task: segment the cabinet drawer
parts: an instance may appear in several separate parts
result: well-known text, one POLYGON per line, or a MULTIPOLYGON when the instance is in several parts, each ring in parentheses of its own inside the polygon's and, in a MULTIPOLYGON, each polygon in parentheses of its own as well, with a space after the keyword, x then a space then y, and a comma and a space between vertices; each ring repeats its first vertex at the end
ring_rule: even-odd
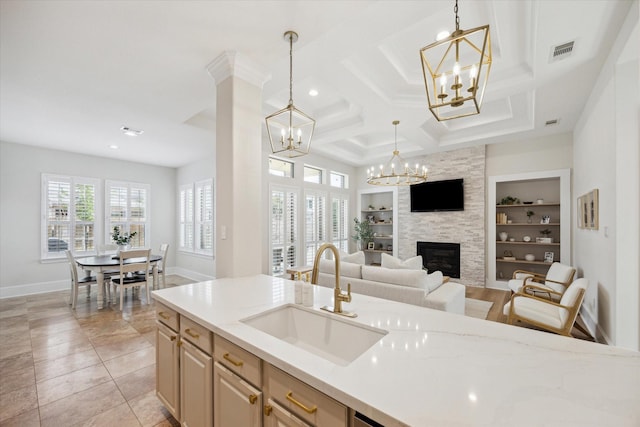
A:
POLYGON ((265 363, 264 369, 267 394, 265 398, 274 400, 303 420, 318 427, 348 426, 348 408, 340 403, 280 370, 270 365, 265 363))
POLYGON ((179 331, 179 317, 178 313, 174 310, 156 301, 155 306, 156 316, 157 320, 163 323, 175 331, 179 331))
POLYGON ((193 344, 210 356, 212 353, 212 333, 206 328, 193 321, 185 316, 181 316, 180 327, 180 334, 182 338, 193 344))
POLYGON ((225 366, 259 388, 261 387, 261 360, 256 356, 225 339, 215 335, 214 338, 214 355, 215 359, 221 362, 225 366))

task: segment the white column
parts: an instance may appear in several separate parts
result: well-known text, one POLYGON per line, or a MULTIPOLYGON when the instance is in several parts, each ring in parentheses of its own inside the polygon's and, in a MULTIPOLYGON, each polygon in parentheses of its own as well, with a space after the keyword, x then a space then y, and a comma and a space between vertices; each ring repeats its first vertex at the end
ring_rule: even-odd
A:
POLYGON ((261 98, 262 86, 268 77, 246 58, 235 52, 225 52, 213 61, 207 68, 216 83, 216 177, 215 181, 216 233, 216 247, 215 251, 216 277, 238 277, 262 273, 262 224, 261 217, 268 212, 262 212, 261 195, 262 142, 261 133, 264 120, 261 109, 261 98))

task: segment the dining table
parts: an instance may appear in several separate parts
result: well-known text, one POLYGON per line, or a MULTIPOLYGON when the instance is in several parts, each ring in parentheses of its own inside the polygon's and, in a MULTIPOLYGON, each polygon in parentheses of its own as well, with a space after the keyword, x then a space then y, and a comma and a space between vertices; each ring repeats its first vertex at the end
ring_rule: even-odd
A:
MULTIPOLYGON (((93 270, 96 274, 96 280, 98 287, 98 295, 97 297, 98 309, 104 308, 105 282, 105 272, 119 271, 120 260, 117 255, 108 254, 102 255, 74 258, 79 267, 85 271, 88 276, 93 270)), ((152 254, 149 260, 151 267, 153 278, 153 288, 158 289, 158 262, 162 260, 162 256, 152 254)), ((130 258, 124 263, 135 263, 145 259, 143 258, 130 258)))

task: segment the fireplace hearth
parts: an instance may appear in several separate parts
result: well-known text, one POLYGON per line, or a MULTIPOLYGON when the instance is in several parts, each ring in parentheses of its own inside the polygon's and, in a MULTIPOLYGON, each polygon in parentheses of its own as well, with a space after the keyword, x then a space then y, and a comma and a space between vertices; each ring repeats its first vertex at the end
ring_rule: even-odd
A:
POLYGON ((423 260, 423 265, 429 272, 440 271, 446 276, 453 278, 460 278, 460 244, 456 243, 428 242, 417 242, 417 255, 421 255, 423 260))

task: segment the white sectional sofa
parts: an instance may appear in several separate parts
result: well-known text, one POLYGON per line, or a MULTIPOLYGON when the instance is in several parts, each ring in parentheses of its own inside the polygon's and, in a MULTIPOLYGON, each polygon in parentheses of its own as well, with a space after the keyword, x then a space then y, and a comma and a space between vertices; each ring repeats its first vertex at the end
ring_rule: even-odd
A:
MULTIPOLYGON (((440 310, 464 315, 465 303, 465 287, 461 284, 453 282, 442 283, 443 276, 441 272, 428 273, 422 269, 390 268, 379 266, 364 265, 364 253, 361 262, 340 261, 340 286, 345 291, 349 282, 352 292, 440 310)), ((323 259, 320 263, 317 284, 323 286, 331 288, 335 287, 334 261, 323 259)), ((352 254, 345 259, 359 259, 352 254)))

